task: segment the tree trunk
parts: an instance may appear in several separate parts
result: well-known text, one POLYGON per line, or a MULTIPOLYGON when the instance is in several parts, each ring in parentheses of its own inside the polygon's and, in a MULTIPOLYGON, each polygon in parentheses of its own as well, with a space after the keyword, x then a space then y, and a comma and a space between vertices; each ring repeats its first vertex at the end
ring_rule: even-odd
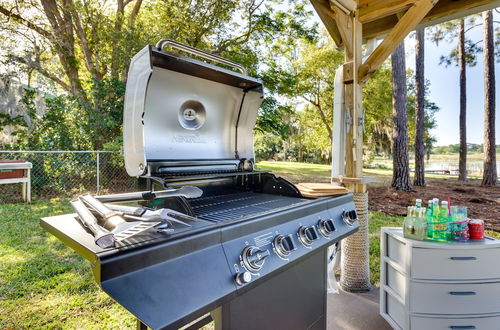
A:
POLYGON ((392 62, 393 96, 393 119, 394 123, 393 134, 393 172, 392 187, 398 190, 411 191, 412 189, 409 182, 409 169, 408 146, 408 133, 407 97, 406 78, 406 73, 404 40, 396 49, 391 56, 392 62))
POLYGON ((54 38, 52 42, 55 51, 58 55, 61 64, 69 82, 70 91, 74 96, 79 94, 83 97, 83 89, 79 74, 78 62, 75 50, 75 43, 73 31, 73 20, 70 11, 68 1, 63 1, 61 6, 54 0, 41 0, 44 13, 53 30, 54 38))
POLYGON ((416 86, 416 123, 415 146, 415 170, 414 185, 419 186, 425 186, 424 164, 425 152, 424 130, 425 110, 425 87, 424 64, 424 53, 425 33, 423 28, 416 31, 416 42, 415 46, 416 58, 416 70, 415 74, 416 86))
POLYGON ((460 140, 459 163, 459 181, 467 181, 467 170, 466 166, 467 158, 467 150, 466 127, 466 61, 465 38, 465 26, 464 19, 461 19, 459 24, 458 43, 458 51, 457 55, 459 64, 460 78, 460 105, 459 124, 460 140))
POLYGON ((482 184, 491 186, 496 185, 497 179, 496 156, 495 131, 495 81, 494 60, 493 19, 492 10, 482 13, 483 19, 483 37, 484 71, 485 108, 484 129, 484 159, 482 184))

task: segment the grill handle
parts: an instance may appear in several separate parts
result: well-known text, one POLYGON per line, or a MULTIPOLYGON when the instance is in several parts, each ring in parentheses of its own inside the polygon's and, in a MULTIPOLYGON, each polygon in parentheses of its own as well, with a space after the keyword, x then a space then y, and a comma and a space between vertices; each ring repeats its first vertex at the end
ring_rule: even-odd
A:
POLYGON ((247 69, 242 65, 236 62, 231 61, 221 57, 198 49, 181 43, 179 42, 168 39, 162 39, 157 42, 156 47, 161 50, 166 46, 169 46, 178 50, 184 51, 192 55, 198 56, 208 60, 227 65, 238 70, 245 75, 247 75, 247 69))
POLYGON ((79 217, 81 223, 93 233, 95 244, 102 248, 108 248, 113 246, 115 241, 113 234, 100 226, 98 224, 97 220, 84 204, 80 200, 71 201, 71 204, 77 213, 79 217))

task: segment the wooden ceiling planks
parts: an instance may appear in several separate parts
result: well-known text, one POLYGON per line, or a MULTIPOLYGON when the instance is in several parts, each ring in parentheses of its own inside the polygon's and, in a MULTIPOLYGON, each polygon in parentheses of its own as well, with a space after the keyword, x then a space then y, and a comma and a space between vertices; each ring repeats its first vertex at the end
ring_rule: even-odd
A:
POLYGON ((370 22, 392 15, 407 9, 414 4, 415 0, 399 0, 377 1, 372 1, 364 0, 358 2, 359 18, 360 22, 364 24, 370 22))
MULTIPOLYGON (((406 11, 420 0, 358 0, 358 14, 360 22, 363 24, 363 39, 368 39, 385 36, 398 22, 398 14, 406 11)), ((500 0, 439 0, 434 7, 421 21, 417 26, 417 28, 431 25, 492 9, 500 6, 500 0)), ((331 7, 336 6, 328 0, 310 0, 328 31, 338 46, 343 45, 343 41, 333 13, 331 7)))

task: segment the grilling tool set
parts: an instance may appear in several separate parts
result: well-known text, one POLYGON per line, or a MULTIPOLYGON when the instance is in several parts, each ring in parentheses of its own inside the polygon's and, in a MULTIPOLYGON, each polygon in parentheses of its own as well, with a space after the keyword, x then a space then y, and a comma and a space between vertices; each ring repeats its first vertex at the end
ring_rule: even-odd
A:
POLYGON ((196 187, 190 187, 186 186, 179 189, 173 189, 155 192, 141 192, 99 196, 93 197, 90 195, 79 196, 77 200, 70 202, 77 213, 78 218, 82 225, 90 231, 94 236, 96 245, 102 248, 107 248, 114 247, 115 244, 138 235, 147 230, 154 230, 159 233, 168 234, 174 232, 173 223, 179 224, 189 227, 192 225, 184 221, 196 221, 197 219, 188 215, 166 208, 156 210, 141 206, 131 206, 115 204, 105 204, 101 201, 111 202, 140 201, 152 201, 158 198, 162 198, 175 196, 194 197, 198 197, 202 195, 202 190, 196 187))
MULTIPOLYGON (((177 329, 209 313, 216 319, 217 327, 225 330, 282 329, 326 329, 326 273, 329 247, 357 231, 359 226, 351 194, 339 187, 317 184, 295 185, 271 173, 255 169, 253 131, 263 95, 262 81, 249 76, 241 65, 170 40, 162 40, 155 46, 147 46, 134 56, 130 64, 125 97, 123 132, 125 168, 130 176, 142 178, 148 184, 147 191, 100 196, 81 196, 73 204, 79 215, 62 215, 41 219, 41 225, 91 263, 94 276, 102 290, 136 316, 141 325, 156 329, 177 329), (194 58, 179 54, 190 53, 194 58)), ((211 316, 195 323, 200 326, 211 320, 211 316)))

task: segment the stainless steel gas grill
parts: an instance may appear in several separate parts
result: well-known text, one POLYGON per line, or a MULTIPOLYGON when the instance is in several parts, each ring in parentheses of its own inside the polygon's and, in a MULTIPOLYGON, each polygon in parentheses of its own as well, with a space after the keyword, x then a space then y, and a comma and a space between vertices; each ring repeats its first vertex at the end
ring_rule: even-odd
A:
POLYGON ((253 129, 263 94, 262 82, 248 76, 240 65, 172 41, 162 40, 155 47, 147 46, 132 59, 127 85, 124 118, 124 145, 126 169, 130 175, 145 179, 155 191, 91 197, 83 196, 76 202, 82 215, 87 214, 92 221, 103 221, 116 216, 132 223, 126 231, 118 232, 107 221, 106 241, 97 246, 95 232, 101 232, 94 223, 91 232, 81 225, 85 221, 72 214, 41 219, 41 225, 89 261, 96 281, 103 290, 140 320, 140 325, 158 329, 177 329, 210 312, 208 316, 191 325, 192 330, 215 318, 216 326, 224 329, 326 329, 326 279, 327 247, 359 229, 350 193, 339 197, 305 198, 293 184, 268 172, 254 170, 253 129), (192 58, 162 50, 165 45, 243 71, 239 73, 192 58), (135 207, 119 203, 132 200, 140 201, 135 207), (92 212, 81 211, 86 205, 92 212))

